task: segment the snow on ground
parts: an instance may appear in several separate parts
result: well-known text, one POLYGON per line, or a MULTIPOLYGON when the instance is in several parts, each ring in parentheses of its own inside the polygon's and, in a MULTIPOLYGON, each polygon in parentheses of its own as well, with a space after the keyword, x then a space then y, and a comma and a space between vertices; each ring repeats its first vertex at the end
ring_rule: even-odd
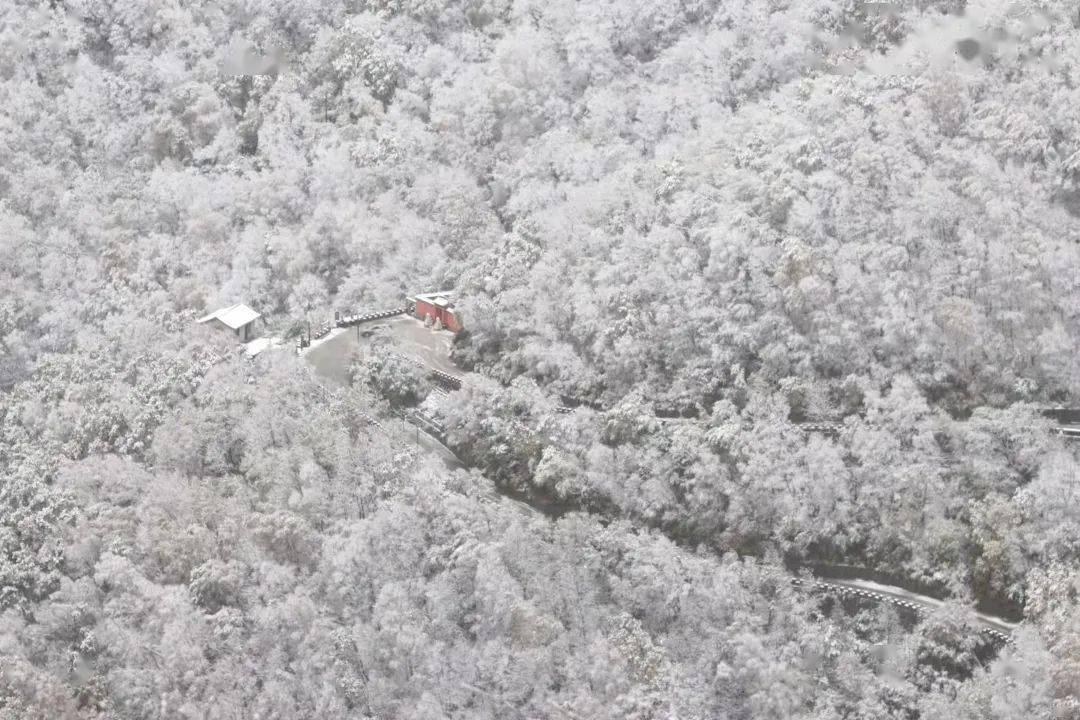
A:
POLYGON ((422 321, 408 316, 402 316, 364 324, 351 328, 337 328, 327 336, 315 342, 302 353, 313 365, 317 373, 323 377, 343 385, 348 383, 348 370, 353 356, 358 347, 368 347, 382 339, 388 340, 398 352, 415 358, 425 365, 456 377, 462 377, 464 373, 451 362, 449 354, 453 333, 445 330, 438 331, 425 327, 422 321))
POLYGON ((347 328, 333 328, 328 334, 311 342, 311 344, 300 352, 300 356, 305 356, 315 349, 329 342, 335 338, 347 332, 347 328))
POLYGON ((283 347, 284 343, 284 339, 277 337, 261 337, 244 344, 244 352, 247 357, 253 358, 267 349, 283 347))

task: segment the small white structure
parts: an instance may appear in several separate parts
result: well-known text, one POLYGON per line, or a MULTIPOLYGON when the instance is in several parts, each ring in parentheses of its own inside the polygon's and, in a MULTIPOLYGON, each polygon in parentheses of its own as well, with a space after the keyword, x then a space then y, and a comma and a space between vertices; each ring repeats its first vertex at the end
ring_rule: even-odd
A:
POLYGON ((233 331, 240 341, 245 343, 253 339, 255 332, 254 323, 262 315, 243 303, 239 303, 228 307, 220 309, 197 320, 199 324, 212 323, 217 327, 223 327, 233 331))

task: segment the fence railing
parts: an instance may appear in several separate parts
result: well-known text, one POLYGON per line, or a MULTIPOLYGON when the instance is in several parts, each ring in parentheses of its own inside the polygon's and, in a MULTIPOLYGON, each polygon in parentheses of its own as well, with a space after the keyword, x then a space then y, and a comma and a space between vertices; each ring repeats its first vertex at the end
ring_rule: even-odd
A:
POLYGON ((311 341, 317 340, 329 334, 334 327, 328 320, 320 324, 311 332, 311 341))
POLYGON ((311 345, 313 341, 323 338, 336 328, 343 328, 355 326, 365 322, 388 318, 407 313, 407 308, 403 307, 395 308, 377 312, 347 315, 336 312, 333 321, 325 321, 310 329, 307 334, 301 333, 297 340, 297 348, 298 352, 311 345))
POLYGON ((815 432, 827 434, 839 434, 843 426, 841 423, 829 422, 810 422, 808 423, 800 423, 799 426, 802 430, 809 432, 815 432))
POLYGON ((409 410, 400 413, 400 416, 409 423, 417 427, 441 442, 445 442, 446 438, 446 429, 444 425, 434 418, 427 414, 419 410, 409 410))
POLYGON ((397 308, 371 313, 347 315, 343 315, 339 313, 335 313, 335 323, 337 327, 351 327, 361 323, 387 318, 408 313, 407 308, 403 306, 397 308))
POLYGON ((431 368, 429 368, 431 374, 434 379, 443 386, 456 390, 461 389, 462 385, 462 380, 459 378, 444 372, 431 368))
MULTIPOLYGON (((908 600, 898 597, 869 590, 816 580, 804 580, 800 578, 792 578, 791 583, 797 587, 840 595, 842 597, 848 597, 859 598, 881 603, 888 603, 917 614, 925 613, 932 609, 921 603, 908 600)), ((1010 640, 1010 635, 991 628, 984 628, 980 631, 998 640, 1006 642, 1010 640)))

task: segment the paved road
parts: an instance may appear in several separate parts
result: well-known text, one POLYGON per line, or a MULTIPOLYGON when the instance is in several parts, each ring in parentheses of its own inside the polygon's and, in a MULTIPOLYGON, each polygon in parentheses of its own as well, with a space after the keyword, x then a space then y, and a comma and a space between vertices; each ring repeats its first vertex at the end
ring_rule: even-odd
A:
POLYGON ((1080 439, 1080 425, 1076 424, 1071 424, 1069 425, 1060 425, 1054 428, 1054 432, 1067 438, 1075 440, 1080 439))
MULTIPOLYGON (((850 594, 882 602, 888 602, 921 613, 930 612, 943 606, 945 602, 941 600, 909 591, 899 587, 877 583, 869 580, 851 579, 845 580, 829 579, 816 581, 817 589, 846 591, 850 594)), ((1009 636, 1019 625, 991 614, 976 612, 975 616, 981 630, 994 632, 1003 638, 1009 636)))
MULTIPOLYGON (((318 374, 340 385, 348 384, 348 366, 357 349, 383 338, 391 341, 397 351, 417 358, 429 366, 456 377, 464 377, 464 373, 449 360, 449 350, 453 335, 447 331, 435 331, 427 328, 418 319, 403 316, 359 326, 359 339, 356 327, 337 331, 310 348, 305 354, 318 374)), ((942 600, 919 594, 901 588, 858 579, 816 580, 814 586, 820 590, 852 594, 881 602, 889 602, 916 612, 932 611, 944 604, 942 600)), ((467 469, 463 462, 438 439, 413 426, 408 429, 415 443, 442 460, 449 470, 467 469)), ((981 629, 1006 637, 1016 628, 1016 624, 992 615, 975 613, 981 629)), ((520 499, 498 494, 499 501, 507 503, 517 511, 530 516, 545 514, 541 510, 520 499)))
MULTIPOLYGON (((861 597, 878 602, 887 602, 920 614, 931 612, 945 604, 943 600, 920 594, 898 587, 860 579, 816 579, 811 589, 861 597)), ((413 426, 415 442, 443 460, 449 469, 466 469, 465 464, 448 448, 436 438, 413 426)), ((994 633, 999 639, 1006 640, 1018 624, 993 615, 977 612, 975 617, 981 631, 994 633)), ((499 493, 499 501, 528 516, 545 516, 541 510, 518 498, 499 493)))
MULTIPOLYGON (((447 447, 439 440, 418 427, 401 420, 394 420, 390 422, 401 422, 409 436, 409 441, 422 448, 433 456, 442 460, 446 468, 450 470, 464 470, 468 467, 447 447)), ((544 517, 544 513, 526 502, 520 499, 506 495, 496 490, 490 497, 491 501, 498 502, 519 513, 529 517, 544 517)))
MULTIPOLYGON (((808 432, 814 432, 832 434, 839 433, 844 427, 842 423, 832 422, 814 422, 799 423, 800 428, 808 432)), ((1080 440, 1080 424, 1068 424, 1066 425, 1056 425, 1051 428, 1051 432, 1055 434, 1060 435, 1069 440, 1080 440)))
POLYGON ((303 353, 319 375, 339 385, 347 385, 349 380, 349 366, 357 350, 385 340, 394 346, 395 351, 412 356, 428 366, 456 377, 463 377, 463 372, 449 360, 449 353, 453 334, 446 330, 438 331, 426 328, 422 321, 409 316, 399 316, 352 327, 336 329, 327 337, 315 342, 303 353))
POLYGON ((345 386, 349 384, 349 367, 354 351, 360 346, 356 339, 356 331, 352 329, 338 328, 325 337, 312 343, 310 347, 305 349, 302 354, 312 365, 318 375, 331 381, 340 386, 345 386))
POLYGON ((400 352, 417 357, 429 367, 458 378, 464 377, 464 372, 452 362, 449 355, 454 334, 447 330, 437 331, 425 327, 422 321, 409 316, 402 316, 393 318, 377 325, 385 325, 384 329, 376 330, 376 334, 390 338, 398 347, 400 352))

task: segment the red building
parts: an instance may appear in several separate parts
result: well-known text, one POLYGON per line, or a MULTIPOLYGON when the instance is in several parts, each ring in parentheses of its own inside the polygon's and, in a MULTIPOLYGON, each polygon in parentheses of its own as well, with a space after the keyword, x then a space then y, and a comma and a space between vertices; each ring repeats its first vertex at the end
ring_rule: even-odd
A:
POLYGON ((437 319, 443 327, 453 332, 458 332, 463 328, 455 312, 450 291, 428 293, 406 299, 412 304, 415 317, 426 321, 429 317, 433 323, 437 319))

